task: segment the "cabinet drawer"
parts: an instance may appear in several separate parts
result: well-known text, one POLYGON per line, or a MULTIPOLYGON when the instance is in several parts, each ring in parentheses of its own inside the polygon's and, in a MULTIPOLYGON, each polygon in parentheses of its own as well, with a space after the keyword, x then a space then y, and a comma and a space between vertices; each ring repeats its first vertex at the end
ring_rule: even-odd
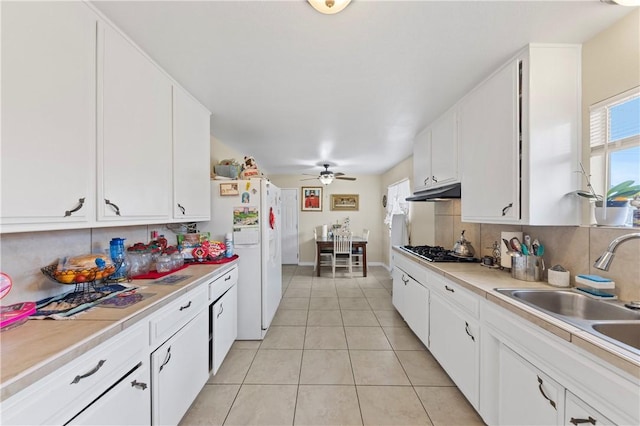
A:
POLYGON ((207 291, 207 287, 203 285, 195 289, 190 291, 155 314, 151 319, 149 323, 150 329, 150 342, 153 348, 165 341, 200 312, 208 306, 207 291))
POLYGON ((142 360, 148 348, 145 337, 146 331, 144 326, 140 325, 122 333, 86 353, 59 370, 42 379, 3 403, 2 408, 2 424, 61 424, 68 421, 133 368, 142 360))
POLYGON ((445 278, 436 274, 430 273, 428 279, 433 288, 437 290, 442 295, 444 299, 460 307, 473 315, 474 318, 478 318, 479 314, 479 299, 474 294, 445 278))
POLYGON ((416 281, 420 284, 424 286, 426 282, 427 274, 427 270, 422 266, 412 260, 407 258, 400 254, 394 252, 394 266, 400 269, 410 276, 416 281))
POLYGON ((230 288, 237 283, 238 279, 238 267, 234 267, 228 271, 224 274, 219 277, 215 278, 212 282, 209 283, 209 302, 215 302, 221 296, 230 288))

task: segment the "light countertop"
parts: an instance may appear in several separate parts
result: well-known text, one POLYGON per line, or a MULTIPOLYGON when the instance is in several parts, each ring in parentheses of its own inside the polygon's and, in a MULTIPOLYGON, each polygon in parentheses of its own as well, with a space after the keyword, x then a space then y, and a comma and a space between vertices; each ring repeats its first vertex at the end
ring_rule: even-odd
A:
POLYGON ((494 290, 497 288, 539 288, 557 290, 561 289, 543 282, 531 282, 513 279, 510 274, 502 270, 484 267, 477 263, 465 263, 445 262, 437 263, 429 262, 400 249, 393 247, 394 252, 406 257, 436 273, 440 274, 483 298, 496 304, 525 319, 599 358, 628 373, 636 378, 640 378, 640 357, 633 353, 559 319, 512 299, 494 290))
POLYGON ((237 259, 228 263, 217 265, 192 265, 174 274, 181 275, 189 275, 187 279, 171 285, 154 283, 154 280, 134 280, 129 284, 139 288, 138 292, 155 294, 131 306, 120 309, 96 306, 67 320, 31 320, 13 329, 9 329, 0 333, 0 402, 37 381, 86 352, 133 325, 192 289, 209 280, 215 272, 223 273, 237 263, 237 259))

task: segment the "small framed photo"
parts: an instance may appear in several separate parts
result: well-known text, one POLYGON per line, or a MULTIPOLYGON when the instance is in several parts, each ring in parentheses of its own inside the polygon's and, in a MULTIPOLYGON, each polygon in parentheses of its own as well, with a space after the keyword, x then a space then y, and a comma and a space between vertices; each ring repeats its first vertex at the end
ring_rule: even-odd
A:
POLYGON ((322 212, 322 187, 301 187, 301 201, 302 199, 301 210, 304 211, 313 211, 322 212))
POLYGON ((331 210, 336 211, 359 211, 359 194, 331 194, 331 210))
POLYGON ((219 184, 220 190, 220 195, 223 196, 235 196, 239 195, 239 190, 237 181, 232 183, 221 183, 219 184))

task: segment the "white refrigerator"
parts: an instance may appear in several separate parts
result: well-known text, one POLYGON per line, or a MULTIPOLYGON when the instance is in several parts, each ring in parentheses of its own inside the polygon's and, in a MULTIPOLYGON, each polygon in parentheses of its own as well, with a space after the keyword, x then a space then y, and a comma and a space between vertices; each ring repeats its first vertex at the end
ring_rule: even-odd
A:
POLYGON ((251 179, 249 180, 211 180, 211 221, 199 224, 200 231, 209 231, 212 240, 224 241, 225 234, 233 232, 234 253, 239 256, 238 309, 238 340, 260 340, 264 338, 282 298, 281 231, 281 200, 280 189, 265 179, 251 179))

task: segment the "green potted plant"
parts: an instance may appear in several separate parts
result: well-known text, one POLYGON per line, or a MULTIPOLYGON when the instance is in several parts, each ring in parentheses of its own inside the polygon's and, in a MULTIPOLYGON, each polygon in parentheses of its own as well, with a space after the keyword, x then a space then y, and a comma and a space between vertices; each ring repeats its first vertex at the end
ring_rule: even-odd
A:
POLYGON ((575 191, 576 194, 591 201, 595 202, 595 216, 597 225, 616 226, 620 226, 624 225, 628 214, 629 200, 640 194, 640 185, 635 185, 633 180, 624 181, 610 188, 604 196, 597 194, 591 184, 589 177, 580 163, 582 173, 587 183, 587 191, 581 190, 575 191))

